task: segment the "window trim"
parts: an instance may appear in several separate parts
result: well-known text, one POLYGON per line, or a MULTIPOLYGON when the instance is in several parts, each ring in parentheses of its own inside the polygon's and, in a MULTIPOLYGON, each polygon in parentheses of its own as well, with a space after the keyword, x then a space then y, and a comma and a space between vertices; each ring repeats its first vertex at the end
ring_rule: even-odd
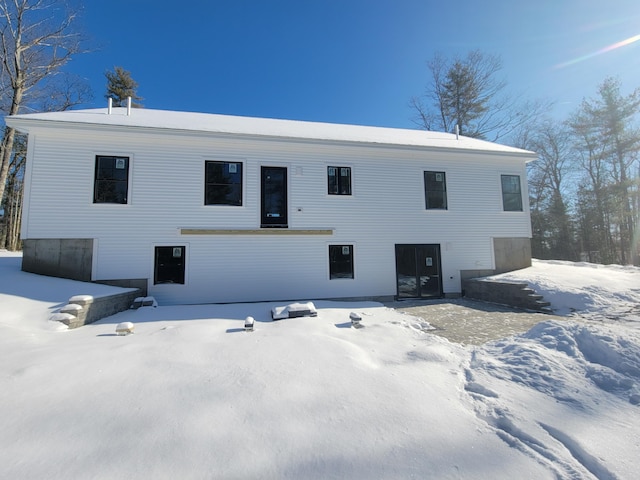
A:
POLYGON ((335 280, 355 280, 355 243, 329 243, 327 251, 328 269, 328 277, 330 281, 335 280), (332 265, 334 265, 338 262, 332 262, 332 258, 331 253, 332 248, 343 248, 348 247, 350 250, 350 272, 351 276, 333 276, 332 271, 332 265))
POLYGON ((524 202, 522 184, 522 178, 520 174, 501 174, 500 179, 500 185, 502 201, 502 208, 504 212, 524 212, 524 202), (516 195, 516 193, 505 192, 504 185, 504 179, 508 177, 516 177, 518 180, 518 191, 516 195), (505 200, 507 194, 514 198, 517 194, 519 203, 519 208, 514 209, 512 208, 507 209, 507 203, 505 200))
POLYGON ((245 167, 244 166, 245 162, 241 160, 231 160, 233 159, 221 160, 205 159, 204 162, 203 195, 203 205, 206 207, 240 207, 244 206, 245 167), (239 194, 239 203, 207 203, 207 188, 209 184, 207 182, 207 165, 210 163, 214 163, 227 165, 234 164, 239 164, 241 169, 240 173, 239 194))
POLYGON ((332 196, 336 196, 347 197, 353 195, 353 168, 348 165, 327 165, 326 173, 327 189, 327 195, 332 196), (336 169, 336 173, 335 177, 339 179, 342 178, 342 169, 348 169, 348 192, 342 193, 341 183, 338 179, 336 187, 337 191, 332 193, 329 181, 330 177, 330 169, 336 169))
POLYGON ((423 183, 425 202, 425 210, 435 210, 446 211, 449 207, 447 191, 447 178, 446 171, 427 170, 423 170, 423 183), (427 186, 427 174, 443 174, 443 183, 444 189, 440 192, 443 194, 444 206, 432 207, 429 206, 429 190, 427 186))
POLYGON ((94 159, 93 168, 93 185, 91 203, 94 205, 127 205, 131 203, 132 177, 132 172, 133 154, 126 154, 97 152, 93 152, 94 159), (101 158, 126 159, 127 161, 126 189, 125 202, 119 202, 97 201, 97 191, 96 187, 98 182, 98 159, 101 158))

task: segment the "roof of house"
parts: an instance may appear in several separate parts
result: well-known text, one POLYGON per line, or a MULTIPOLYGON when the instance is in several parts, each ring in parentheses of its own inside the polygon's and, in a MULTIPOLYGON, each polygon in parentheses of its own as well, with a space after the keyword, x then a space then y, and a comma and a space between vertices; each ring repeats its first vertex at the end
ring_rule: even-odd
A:
POLYGON ((106 126, 159 129, 282 138, 286 139, 311 140, 403 146, 494 152, 518 155, 535 156, 533 152, 491 142, 453 134, 413 129, 405 129, 274 119, 200 113, 133 108, 127 116, 127 108, 115 108, 109 113, 107 108, 24 114, 6 117, 6 124, 21 131, 29 132, 32 126, 53 123, 57 124, 106 126))

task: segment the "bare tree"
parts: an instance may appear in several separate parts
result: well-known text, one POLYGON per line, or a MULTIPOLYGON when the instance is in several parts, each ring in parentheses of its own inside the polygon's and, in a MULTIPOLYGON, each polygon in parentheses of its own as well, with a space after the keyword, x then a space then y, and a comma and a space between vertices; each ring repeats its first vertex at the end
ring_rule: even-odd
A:
POLYGON ((570 175, 573 169, 573 154, 570 133, 565 125, 546 120, 539 124, 530 126, 528 130, 529 136, 524 147, 534 151, 538 154, 538 160, 529 164, 528 173, 531 198, 531 211, 533 232, 532 247, 538 250, 532 253, 539 258, 550 258, 566 260, 577 260, 577 255, 573 228, 568 205, 570 175))
MULTIPOLYGON (((34 104, 47 105, 45 99, 49 99, 49 108, 60 108, 59 99, 63 100, 63 107, 67 108, 76 101, 81 101, 77 95, 59 96, 53 92, 69 90, 61 87, 70 83, 60 78, 60 69, 76 54, 81 52, 82 37, 75 29, 76 13, 70 9, 64 0, 0 0, 0 104, 7 115, 17 114, 27 108, 34 108, 34 104)), ((4 198, 4 194, 11 162, 16 133, 12 128, 6 127, 0 147, 0 199, 4 198)))
POLYGON ((465 58, 458 57, 448 60, 438 53, 427 63, 431 78, 424 95, 412 98, 409 105, 418 114, 414 120, 419 126, 428 130, 438 130, 453 132, 457 126, 461 134, 472 137, 496 140, 511 134, 549 109, 548 103, 540 101, 531 101, 515 102, 506 92, 506 82, 498 77, 503 65, 499 57, 476 51, 469 52, 465 58))
POLYGON ((4 246, 7 250, 13 251, 21 249, 20 232, 22 209, 22 193, 24 178, 24 171, 26 156, 26 136, 22 135, 16 135, 16 140, 14 146, 14 153, 9 170, 8 178, 3 205, 4 209, 2 232, 0 235, 0 246, 4 246))

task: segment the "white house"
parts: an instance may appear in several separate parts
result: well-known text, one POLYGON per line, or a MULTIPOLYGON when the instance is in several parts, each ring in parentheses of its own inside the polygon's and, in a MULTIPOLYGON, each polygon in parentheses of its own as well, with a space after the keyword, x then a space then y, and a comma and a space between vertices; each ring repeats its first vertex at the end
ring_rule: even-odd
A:
POLYGON ((460 295, 461 279, 529 266, 531 233, 525 163, 535 159, 535 153, 475 139, 435 132, 140 109, 113 108, 8 116, 6 124, 29 135, 22 230, 24 242, 23 270, 30 272, 144 288, 161 303, 189 303, 342 298, 416 298, 460 295))

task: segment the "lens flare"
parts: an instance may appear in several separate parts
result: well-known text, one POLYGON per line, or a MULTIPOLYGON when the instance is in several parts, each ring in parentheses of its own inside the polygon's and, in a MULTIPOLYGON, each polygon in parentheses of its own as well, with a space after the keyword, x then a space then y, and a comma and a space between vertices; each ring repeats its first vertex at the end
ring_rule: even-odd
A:
POLYGON ((613 44, 591 53, 566 62, 554 66, 555 69, 560 69, 592 58, 597 56, 634 43, 640 40, 640 35, 636 35, 634 36, 619 42, 613 44))

